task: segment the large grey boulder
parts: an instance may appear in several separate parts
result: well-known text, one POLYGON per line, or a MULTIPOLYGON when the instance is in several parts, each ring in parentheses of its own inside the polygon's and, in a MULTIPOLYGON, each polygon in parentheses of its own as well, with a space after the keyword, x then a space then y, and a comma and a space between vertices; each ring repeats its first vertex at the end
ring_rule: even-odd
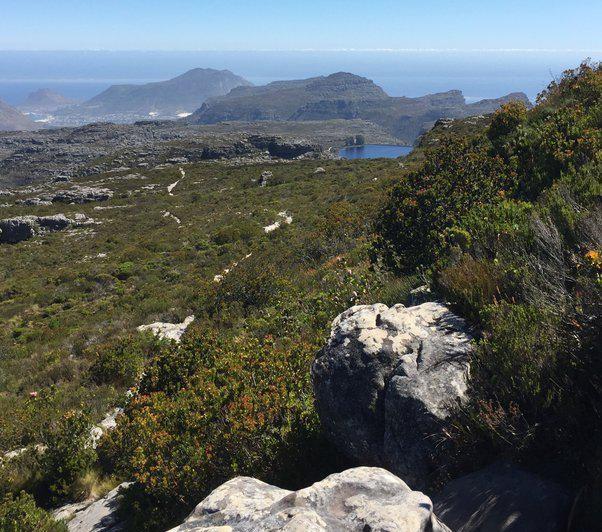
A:
POLYGON ((520 469, 514 465, 500 463, 460 478, 447 484, 433 499, 437 515, 457 532, 558 532, 566 530, 571 503, 571 497, 561 486, 520 469))
POLYGON ((238 477, 220 486, 201 502, 184 523, 170 532, 269 532, 281 531, 296 532, 366 532, 449 532, 448 528, 435 517, 430 499, 422 493, 411 490, 403 481, 387 471, 379 468, 360 467, 335 474, 307 488, 294 492, 278 488, 249 477, 238 477))
POLYGON ((423 487, 433 466, 432 458, 438 433, 456 405, 466 399, 471 338, 464 321, 442 304, 433 302, 411 307, 396 305, 390 308, 382 304, 354 306, 335 318, 328 343, 318 354, 311 369, 317 409, 324 429, 330 438, 345 454, 363 464, 386 467, 414 486, 423 487))

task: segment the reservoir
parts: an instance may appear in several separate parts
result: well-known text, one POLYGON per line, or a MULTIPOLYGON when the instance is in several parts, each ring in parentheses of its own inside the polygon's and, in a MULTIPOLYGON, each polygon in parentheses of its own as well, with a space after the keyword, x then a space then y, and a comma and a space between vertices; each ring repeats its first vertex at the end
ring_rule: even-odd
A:
POLYGON ((386 145, 368 144, 367 145, 346 147, 339 150, 339 156, 345 159, 362 159, 385 158, 395 158, 407 155, 414 149, 410 146, 386 145))

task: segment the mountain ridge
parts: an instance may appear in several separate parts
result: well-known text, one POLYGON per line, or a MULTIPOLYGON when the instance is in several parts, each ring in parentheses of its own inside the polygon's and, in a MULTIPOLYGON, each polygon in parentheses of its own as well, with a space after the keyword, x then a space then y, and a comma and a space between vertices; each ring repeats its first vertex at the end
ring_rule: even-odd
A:
POLYGON ((195 68, 168 80, 148 83, 139 85, 135 84, 113 85, 94 97, 79 105, 64 110, 59 114, 68 116, 79 115, 90 117, 104 117, 118 115, 138 117, 175 117, 182 114, 194 111, 208 98, 226 94, 232 89, 241 85, 250 85, 250 82, 228 70, 219 70, 207 68, 195 68))
POLYGON ((413 143, 422 132, 432 126, 436 120, 443 118, 460 118, 475 114, 491 113, 502 104, 512 100, 519 100, 530 106, 528 98, 524 93, 512 93, 497 99, 490 99, 468 104, 461 91, 456 90, 426 95, 414 98, 389 96, 382 88, 367 78, 344 72, 301 80, 279 81, 256 87, 237 87, 226 95, 209 99, 198 109, 184 120, 190 124, 212 124, 224 121, 244 121, 281 120, 297 121, 343 119, 360 119, 372 122, 382 127, 389 133, 409 144, 413 143))

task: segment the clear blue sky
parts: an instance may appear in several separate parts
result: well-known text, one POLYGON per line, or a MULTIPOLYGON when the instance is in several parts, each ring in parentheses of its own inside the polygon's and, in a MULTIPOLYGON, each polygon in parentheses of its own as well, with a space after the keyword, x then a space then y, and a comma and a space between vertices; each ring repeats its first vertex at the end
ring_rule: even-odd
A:
POLYGON ((602 49, 602 0, 283 0, 0 0, 0 50, 199 50, 402 49, 539 49, 598 51, 602 49))

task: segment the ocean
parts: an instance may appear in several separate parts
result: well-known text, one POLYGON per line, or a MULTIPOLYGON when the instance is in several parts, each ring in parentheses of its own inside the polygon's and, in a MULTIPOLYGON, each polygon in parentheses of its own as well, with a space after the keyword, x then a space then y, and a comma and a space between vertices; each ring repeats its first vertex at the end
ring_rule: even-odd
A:
POLYGON ((75 99, 86 100, 113 84, 126 83, 143 83, 168 79, 197 66, 231 70, 258 85, 281 79, 297 79, 343 71, 368 77, 384 88, 390 95, 415 97, 430 93, 458 89, 462 91, 469 102, 485 98, 493 98, 515 91, 525 92, 531 100, 565 69, 575 67, 589 55, 585 52, 570 52, 480 51, 470 52, 448 51, 341 51, 319 52, 315 51, 281 52, 258 51, 252 52, 116 52, 102 51, 68 52, 26 52, 0 51, 0 98, 12 105, 19 105, 31 91, 41 88, 49 88, 75 99))

